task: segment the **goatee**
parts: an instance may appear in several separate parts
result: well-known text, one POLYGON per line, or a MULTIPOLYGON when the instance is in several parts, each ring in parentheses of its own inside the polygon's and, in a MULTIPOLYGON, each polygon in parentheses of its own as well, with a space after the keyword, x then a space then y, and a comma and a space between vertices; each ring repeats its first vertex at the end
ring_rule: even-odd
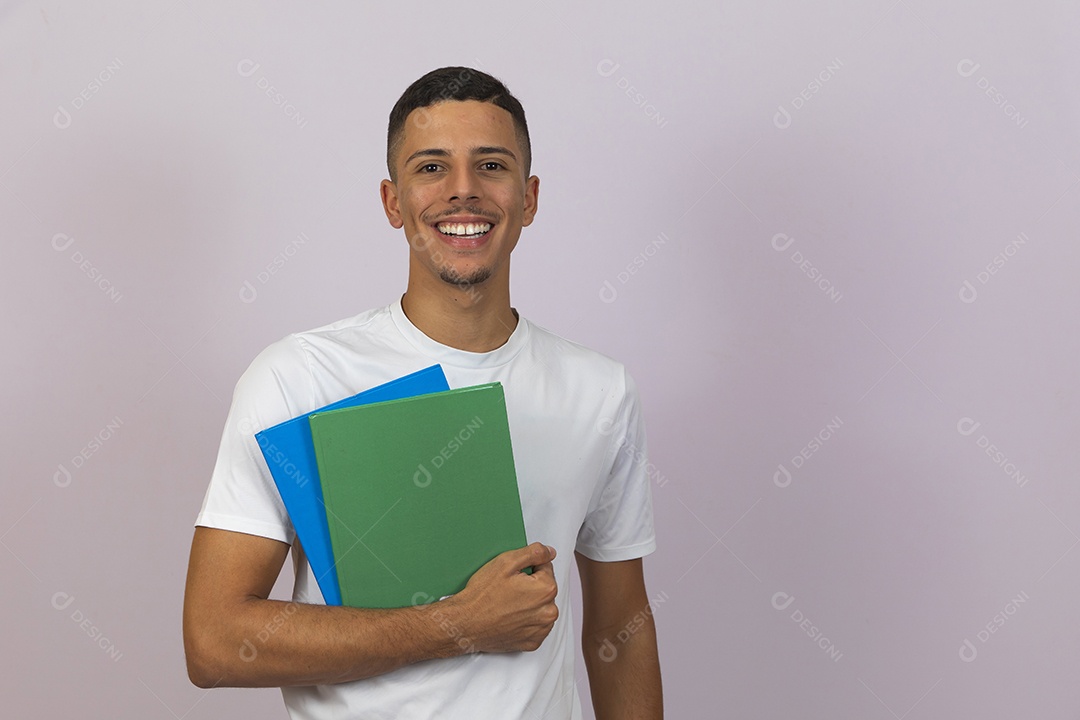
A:
POLYGON ((463 288, 481 284, 491 277, 491 270, 485 267, 477 268, 467 275, 462 275, 452 268, 445 267, 440 270, 440 277, 444 282, 463 288))

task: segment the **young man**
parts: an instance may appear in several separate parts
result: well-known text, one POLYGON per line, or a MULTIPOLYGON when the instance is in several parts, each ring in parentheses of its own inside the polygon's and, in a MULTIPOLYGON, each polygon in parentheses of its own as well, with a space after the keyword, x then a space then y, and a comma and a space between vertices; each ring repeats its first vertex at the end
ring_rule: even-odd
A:
POLYGON ((621 364, 531 324, 509 305, 510 254, 537 211, 539 179, 530 175, 531 149, 522 106, 498 80, 471 68, 433 70, 409 87, 390 113, 387 179, 380 189, 389 224, 404 231, 410 247, 407 290, 398 302, 317 329, 287 336, 259 354, 237 384, 217 460, 193 539, 184 609, 184 641, 190 678, 197 686, 280 686, 292 718, 580 718, 581 710, 574 677, 573 627, 567 595, 572 550, 581 576, 584 609, 582 644, 597 718, 661 718, 661 685, 654 627, 642 575, 641 557, 655 550, 649 482, 641 457, 646 442, 635 386, 621 364), (259 430, 435 363, 440 363, 452 388, 498 381, 504 385, 526 532, 533 544, 498 555, 474 574, 462 592, 429 605, 383 610, 325 606, 254 436, 259 430), (293 603, 267 600, 291 546, 296 574, 293 603))

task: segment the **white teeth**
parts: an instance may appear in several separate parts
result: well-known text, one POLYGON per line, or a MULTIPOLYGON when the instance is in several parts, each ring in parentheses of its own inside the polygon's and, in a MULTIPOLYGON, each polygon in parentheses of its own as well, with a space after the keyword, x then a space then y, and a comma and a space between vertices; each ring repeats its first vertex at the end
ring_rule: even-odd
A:
POLYGON ((436 226, 438 230, 444 234, 458 236, 469 236, 480 235, 490 230, 492 226, 488 223, 443 223, 436 226))

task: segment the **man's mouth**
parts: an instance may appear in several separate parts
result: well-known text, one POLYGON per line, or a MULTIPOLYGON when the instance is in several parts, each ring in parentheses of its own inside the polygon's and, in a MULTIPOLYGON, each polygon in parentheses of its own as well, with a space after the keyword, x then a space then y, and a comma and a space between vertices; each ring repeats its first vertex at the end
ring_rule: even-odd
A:
POLYGON ((463 239, 476 239, 484 236, 493 228, 492 224, 484 222, 478 223, 466 223, 445 222, 436 224, 436 229, 441 233, 452 238, 463 239))

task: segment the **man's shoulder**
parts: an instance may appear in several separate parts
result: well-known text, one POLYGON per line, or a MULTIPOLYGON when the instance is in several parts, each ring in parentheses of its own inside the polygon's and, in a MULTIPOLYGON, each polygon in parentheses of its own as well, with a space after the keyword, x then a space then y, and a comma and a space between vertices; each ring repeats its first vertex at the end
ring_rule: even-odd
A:
POLYGON ((583 376, 603 381, 613 380, 618 384, 625 382, 626 370, 622 362, 602 352, 562 336, 544 327, 530 321, 530 334, 534 353, 541 355, 543 360, 549 367, 557 368, 568 377, 583 376))
POLYGON ((288 369, 305 370, 312 355, 320 355, 349 348, 355 350, 367 339, 372 340, 391 323, 388 306, 372 309, 333 322, 309 329, 290 333, 267 345, 253 360, 249 371, 267 370, 281 372, 288 369))
POLYGON ((327 324, 304 330, 292 332, 267 346, 263 352, 285 358, 294 354, 297 348, 308 350, 314 347, 329 344, 351 343, 367 335, 376 334, 391 322, 389 306, 383 306, 365 311, 327 324))
POLYGON ((388 323, 392 323, 390 312, 390 306, 381 306, 317 327, 292 333, 281 341, 292 339, 302 344, 309 344, 330 341, 340 341, 342 337, 359 336, 369 333, 376 332, 388 323))

